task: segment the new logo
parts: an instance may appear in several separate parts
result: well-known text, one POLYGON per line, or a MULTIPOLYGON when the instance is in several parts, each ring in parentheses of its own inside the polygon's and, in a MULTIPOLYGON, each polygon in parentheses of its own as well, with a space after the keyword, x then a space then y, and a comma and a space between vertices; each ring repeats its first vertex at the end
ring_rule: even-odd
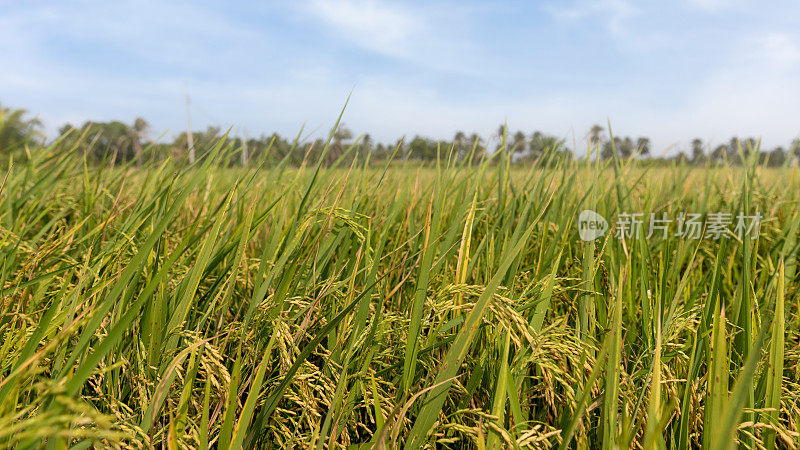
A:
POLYGON ((603 236, 608 229, 608 223, 605 218, 594 211, 590 210, 583 210, 579 215, 578 219, 579 235, 583 241, 591 241, 603 236))

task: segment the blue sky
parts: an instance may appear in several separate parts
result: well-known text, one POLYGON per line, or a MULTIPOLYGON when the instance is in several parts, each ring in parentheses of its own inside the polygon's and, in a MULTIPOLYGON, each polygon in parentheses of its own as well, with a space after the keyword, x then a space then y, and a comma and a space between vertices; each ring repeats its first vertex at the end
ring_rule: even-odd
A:
POLYGON ((723 143, 732 135, 763 137, 765 146, 786 145, 800 132, 800 1, 699 0, 651 1, 616 0, 459 2, 439 1, 316 0, 287 2, 192 2, 0 1, 0 103, 25 108, 42 118, 51 132, 65 123, 144 117, 152 124, 151 136, 174 135, 185 128, 184 94, 191 93, 193 128, 214 124, 253 136, 274 131, 293 136, 304 123, 307 130, 322 134, 332 125, 352 88, 353 93, 343 121, 357 133, 367 132, 380 141, 392 141, 404 134, 448 138, 457 130, 476 131, 487 137, 507 118, 510 130, 540 130, 561 136, 585 149, 585 133, 592 123, 611 123, 616 135, 651 136, 657 153, 684 148, 692 137, 723 143))

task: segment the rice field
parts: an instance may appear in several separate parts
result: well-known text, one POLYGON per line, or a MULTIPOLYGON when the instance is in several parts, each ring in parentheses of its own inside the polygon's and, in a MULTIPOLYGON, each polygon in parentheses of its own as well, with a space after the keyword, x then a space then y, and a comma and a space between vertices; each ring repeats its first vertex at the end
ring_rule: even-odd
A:
POLYGON ((436 165, 371 164, 343 155, 332 168, 311 160, 298 169, 284 163, 239 169, 226 168, 238 149, 219 146, 199 152, 196 164, 175 161, 141 166, 89 165, 81 155, 59 144, 33 150, 9 169, 0 189, 0 335, 0 447, 9 448, 435 448, 796 448, 800 442, 800 351, 798 347, 798 249, 800 182, 797 168, 759 168, 756 152, 745 151, 744 167, 649 167, 637 160, 539 162, 516 166, 503 150, 487 160, 457 157, 443 147, 436 165), (609 230, 593 241, 580 239, 578 217, 586 209, 607 218, 609 230), (706 219, 697 239, 676 233, 680 213, 697 213, 706 219), (736 235, 736 216, 763 215, 757 235, 736 235), (730 213, 734 224, 715 236, 706 224, 709 214, 730 213), (641 212, 645 226, 625 237, 618 216, 641 212), (648 236, 649 214, 675 219, 668 230, 648 236))

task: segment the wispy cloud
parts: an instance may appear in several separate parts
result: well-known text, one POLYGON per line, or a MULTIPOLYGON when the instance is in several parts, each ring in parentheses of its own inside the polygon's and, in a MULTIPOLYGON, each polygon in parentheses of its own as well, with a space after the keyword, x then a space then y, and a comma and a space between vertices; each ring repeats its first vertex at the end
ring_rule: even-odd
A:
POLYGON ((319 25, 326 31, 326 37, 333 42, 345 43, 363 51, 415 65, 417 69, 463 74, 475 74, 475 65, 483 55, 475 50, 479 42, 469 35, 469 25, 479 18, 476 8, 468 4, 452 3, 443 6, 428 5, 423 3, 369 0, 308 0, 295 5, 303 16, 313 19, 314 26, 319 25))
POLYGON ((596 19, 601 21, 610 33, 620 36, 626 34, 628 21, 640 13, 640 10, 627 0, 582 0, 565 5, 560 2, 556 5, 551 4, 546 9, 558 20, 576 22, 587 19, 596 19))
POLYGON ((333 29, 337 34, 345 37, 355 44, 366 49, 393 56, 407 56, 414 41, 414 37, 424 32, 426 27, 425 18, 419 14, 415 14, 398 4, 368 0, 310 0, 305 7, 306 11, 320 20, 327 26, 333 29))

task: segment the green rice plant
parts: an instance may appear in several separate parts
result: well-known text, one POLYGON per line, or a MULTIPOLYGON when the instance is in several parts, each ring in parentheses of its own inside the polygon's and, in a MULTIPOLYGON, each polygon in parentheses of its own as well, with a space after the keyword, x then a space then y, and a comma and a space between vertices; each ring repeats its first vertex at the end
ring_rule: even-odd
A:
POLYGON ((513 164, 503 136, 498 152, 480 160, 441 147, 435 166, 393 160, 379 166, 355 155, 362 150, 357 142, 334 158, 325 148, 311 151, 299 134, 290 153, 306 156, 300 168, 264 160, 247 168, 231 168, 225 163, 240 150, 221 142, 203 151, 194 164, 169 160, 159 165, 94 164, 63 141, 35 149, 11 165, 0 188, 0 446, 11 448, 541 448, 797 448, 800 443, 800 348, 797 271, 800 189, 798 169, 758 167, 758 147, 742 148, 743 167, 653 167, 635 157, 565 161, 546 155, 524 166, 513 164), (587 208, 605 217, 610 228, 595 240, 580 240, 578 215, 587 208), (696 239, 677 234, 676 218, 691 211, 706 220, 696 239), (736 216, 763 215, 757 235, 736 233, 736 216), (715 239, 707 220, 717 211, 731 214, 730 228, 715 239), (641 213, 642 229, 625 235, 622 213, 641 213), (668 230, 648 233, 650 216, 674 218, 668 230))

